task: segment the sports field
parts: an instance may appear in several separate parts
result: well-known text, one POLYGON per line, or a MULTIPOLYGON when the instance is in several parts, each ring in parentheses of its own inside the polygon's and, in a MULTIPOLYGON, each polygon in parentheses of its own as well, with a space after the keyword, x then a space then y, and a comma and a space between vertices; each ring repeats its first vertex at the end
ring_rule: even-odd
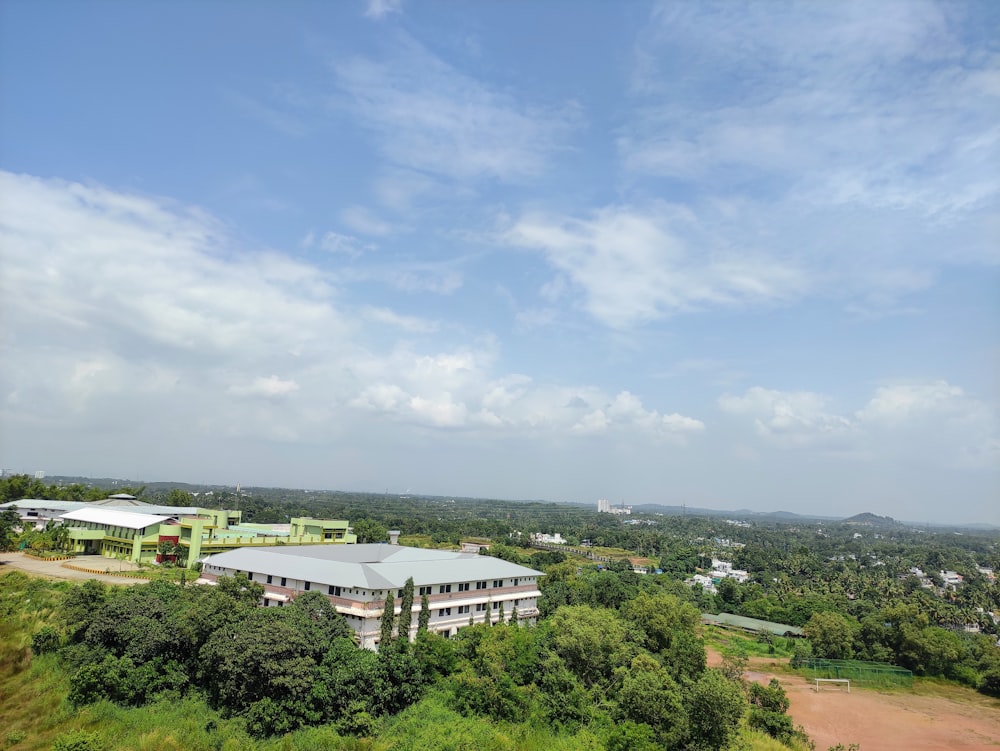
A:
MULTIPOLYGON (((852 743, 860 744, 861 751, 996 751, 1000 746, 1000 702, 962 687, 919 681, 910 689, 899 689, 886 692, 863 688, 852 683, 850 693, 842 686, 827 683, 817 694, 814 684, 797 675, 770 672, 769 667, 776 661, 766 658, 752 658, 746 677, 765 684, 773 677, 778 677, 791 702, 789 712, 795 724, 803 726, 819 751, 841 743, 846 748, 852 743)), ((721 656, 714 652, 709 652, 709 665, 721 665, 721 656)))

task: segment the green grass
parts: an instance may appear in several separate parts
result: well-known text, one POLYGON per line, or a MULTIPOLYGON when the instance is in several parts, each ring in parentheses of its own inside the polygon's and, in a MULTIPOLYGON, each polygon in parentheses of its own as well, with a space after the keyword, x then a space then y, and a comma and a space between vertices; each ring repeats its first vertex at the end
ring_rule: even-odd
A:
POLYGON ((765 733, 743 727, 733 748, 743 751, 812 751, 806 742, 800 741, 793 741, 790 745, 786 745, 765 733))
POLYGON ((378 738, 371 747, 372 751, 465 751, 473 748, 479 751, 600 751, 604 746, 591 731, 584 729, 575 734, 559 733, 527 723, 515 724, 492 721, 482 717, 466 717, 448 707, 443 694, 432 694, 396 716, 385 721, 378 738))
POLYGON ((757 657, 781 659, 789 658, 793 655, 796 639, 786 637, 772 636, 770 643, 759 641, 756 637, 748 636, 726 629, 715 626, 705 625, 702 633, 707 647, 711 648, 725 656, 734 656, 740 654, 750 657, 757 657))

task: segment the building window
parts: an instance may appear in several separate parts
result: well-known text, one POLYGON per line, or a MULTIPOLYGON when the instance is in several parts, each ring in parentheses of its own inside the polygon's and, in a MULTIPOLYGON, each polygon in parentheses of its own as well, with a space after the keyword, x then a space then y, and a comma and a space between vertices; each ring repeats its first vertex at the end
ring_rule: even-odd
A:
POLYGON ((397 589, 397 593, 396 597, 398 598, 402 598, 404 593, 403 589, 399 589, 398 591, 397 589))
POLYGON ((485 603, 477 603, 476 606, 476 612, 482 612, 486 610, 487 608, 487 604, 485 603))
POLYGON ((493 583, 493 587, 496 588, 503 587, 503 580, 494 580, 493 583))
POLYGON ((440 585, 439 588, 439 594, 448 593, 450 593, 452 588, 450 583, 446 585, 440 585))
POLYGON ((281 580, 281 585, 282 587, 286 587, 287 585, 287 581, 286 577, 282 577, 281 580))
POLYGON ((339 597, 341 594, 341 589, 339 586, 329 585, 328 588, 328 594, 339 597))
POLYGON ((486 581, 478 581, 476 584, 476 589, 479 590, 484 589, 488 586, 486 581))
POLYGON ((304 589, 305 591, 309 591, 311 586, 311 582, 305 580, 304 585, 304 589))
POLYGON ((271 575, 267 575, 266 582, 267 584, 271 584, 273 576, 271 575))
POLYGON ((432 592, 432 586, 421 586, 419 589, 419 595, 421 596, 426 595, 430 595, 432 592))
POLYGON ((513 580, 512 578, 512 586, 518 586, 519 584, 519 580, 518 578, 514 578, 513 580))
POLYGON ((458 606, 458 614, 468 614, 470 611, 470 606, 466 605, 462 606, 458 606))
POLYGON ((451 616, 451 608, 449 607, 447 608, 443 608, 439 610, 439 617, 451 616))
POLYGON ((470 588, 470 583, 468 582, 458 583, 458 591, 461 592, 468 591, 470 588))

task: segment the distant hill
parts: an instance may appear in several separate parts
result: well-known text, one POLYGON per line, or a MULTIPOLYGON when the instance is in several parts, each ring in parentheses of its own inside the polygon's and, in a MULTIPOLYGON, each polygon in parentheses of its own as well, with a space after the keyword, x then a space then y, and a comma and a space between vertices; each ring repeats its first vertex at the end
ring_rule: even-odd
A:
POLYGON ((862 526, 879 527, 897 527, 902 526, 902 523, 888 516, 880 516, 868 512, 864 512, 842 520, 846 524, 862 526))

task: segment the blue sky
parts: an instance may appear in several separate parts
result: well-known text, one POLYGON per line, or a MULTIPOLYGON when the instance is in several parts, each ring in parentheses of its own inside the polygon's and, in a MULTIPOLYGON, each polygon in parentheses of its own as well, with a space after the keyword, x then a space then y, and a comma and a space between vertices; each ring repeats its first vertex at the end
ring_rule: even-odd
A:
POLYGON ((88 2, 6 1, 0 12, 0 466, 17 470, 163 480, 582 501, 611 500, 850 515, 866 510, 915 521, 1000 521, 1000 8, 989 2, 782 3, 88 2))

